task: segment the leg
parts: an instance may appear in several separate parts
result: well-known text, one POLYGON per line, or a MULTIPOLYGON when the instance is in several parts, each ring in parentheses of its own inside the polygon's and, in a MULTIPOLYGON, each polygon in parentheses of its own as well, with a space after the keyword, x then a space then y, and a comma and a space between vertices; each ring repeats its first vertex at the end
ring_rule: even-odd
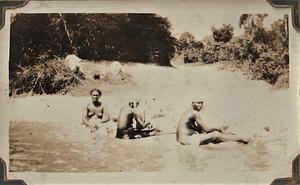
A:
POLYGON ((129 139, 135 139, 135 132, 133 128, 131 126, 129 129, 128 127, 127 134, 129 139))
POLYGON ((117 128, 116 138, 123 139, 134 139, 133 130, 132 128, 117 128))
POLYGON ((188 138, 183 139, 182 137, 181 139, 176 140, 181 144, 184 145, 191 145, 191 143, 188 138))
POLYGON ((202 145, 204 145, 210 143, 217 143, 229 141, 233 141, 240 142, 246 144, 249 142, 235 135, 230 134, 226 134, 218 132, 219 131, 215 131, 207 134, 203 134, 201 135, 199 144, 202 145))
POLYGON ((141 130, 145 128, 149 125, 150 125, 150 122, 143 122, 136 120, 136 128, 140 130, 141 130))
POLYGON ((135 135, 138 135, 143 138, 146 137, 155 136, 157 132, 155 131, 157 130, 153 129, 151 130, 137 130, 135 131, 135 135))
POLYGON ((241 138, 236 135, 230 134, 219 133, 219 135, 218 139, 219 139, 224 142, 229 141, 234 141, 244 143, 242 144, 246 144, 249 142, 246 140, 241 138))
POLYGON ((185 133, 180 132, 177 130, 176 136, 177 142, 178 142, 183 145, 191 145, 190 139, 188 135, 185 133))
POLYGON ((123 139, 124 135, 125 135, 124 130, 124 128, 121 129, 117 128, 116 138, 123 139))

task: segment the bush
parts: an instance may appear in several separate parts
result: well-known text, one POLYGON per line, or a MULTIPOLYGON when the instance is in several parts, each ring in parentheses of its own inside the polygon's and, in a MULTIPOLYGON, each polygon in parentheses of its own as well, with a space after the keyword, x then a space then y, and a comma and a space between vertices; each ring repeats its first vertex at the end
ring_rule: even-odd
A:
POLYGON ((240 51, 235 44, 234 44, 230 42, 225 43, 227 44, 223 44, 219 46, 218 53, 217 52, 218 56, 218 61, 235 61, 237 60, 236 53, 240 51))
POLYGON ((68 92, 69 88, 78 85, 81 81, 85 79, 83 74, 78 70, 71 71, 66 65, 64 60, 57 59, 55 60, 51 60, 46 63, 35 64, 35 65, 28 67, 20 67, 16 75, 18 77, 11 79, 10 83, 11 93, 14 94, 30 93, 31 94, 52 94, 62 92, 68 92))
POLYGON ((262 53, 258 59, 256 61, 250 68, 251 71, 254 78, 260 80, 264 80, 271 84, 275 84, 280 76, 283 75, 288 74, 288 65, 285 64, 286 62, 283 57, 277 53, 273 51, 270 51, 266 53, 262 53))
POLYGON ((206 44, 201 52, 201 56, 203 64, 204 63, 209 64, 213 63, 218 62, 218 54, 217 54, 219 47, 219 45, 214 44, 216 43, 210 43, 210 42, 206 44))
POLYGON ((222 61, 228 61, 237 66, 242 68, 248 72, 254 79, 266 81, 271 84, 281 84, 276 86, 288 87, 289 60, 288 45, 287 19, 280 19, 276 21, 271 25, 271 29, 266 29, 263 25, 263 20, 266 15, 242 15, 241 22, 245 30, 244 34, 238 37, 234 37, 229 40, 231 34, 230 33, 231 29, 227 28, 223 25, 223 28, 218 29, 212 28, 212 35, 215 41, 208 41, 202 50, 202 61, 207 64, 222 61), (228 35, 228 39, 222 39, 227 38, 223 35, 228 35), (244 69, 246 65, 248 69, 244 69), (281 85, 286 84, 288 85, 281 85))
POLYGON ((197 50, 189 49, 190 50, 186 50, 184 53, 184 63, 193 63, 200 62, 202 60, 201 57, 201 52, 200 54, 197 50))
POLYGON ((231 40, 233 36, 233 28, 230 24, 228 25, 223 24, 221 28, 218 29, 214 27, 212 27, 211 32, 212 30, 213 37, 216 42, 221 42, 225 43, 231 40))
POLYGON ((177 55, 183 55, 184 61, 186 63, 193 63, 202 61, 201 58, 201 50, 204 46, 202 42, 198 41, 196 41, 194 36, 190 33, 188 32, 184 32, 179 38, 179 39, 177 42, 177 55))

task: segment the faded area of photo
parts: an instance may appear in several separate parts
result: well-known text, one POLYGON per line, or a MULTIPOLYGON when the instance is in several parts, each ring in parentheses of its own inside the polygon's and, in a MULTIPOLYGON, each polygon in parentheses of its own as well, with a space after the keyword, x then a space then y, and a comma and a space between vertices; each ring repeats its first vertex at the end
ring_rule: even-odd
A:
MULTIPOLYGON (((277 169, 287 165, 289 156, 286 152, 287 144, 287 131, 290 118, 287 112, 292 109, 288 92, 289 84, 289 35, 287 15, 273 16, 265 14, 249 14, 235 15, 232 22, 221 22, 204 25, 201 21, 189 23, 203 26, 199 31, 189 27, 181 27, 177 17, 189 17, 186 15, 130 14, 74 14, 45 13, 41 14, 15 14, 11 20, 9 72, 10 101, 9 154, 11 172, 130 172, 199 171, 202 179, 226 172, 231 177, 246 175, 253 177, 254 182, 271 181, 281 175, 277 169), (141 118, 146 129, 155 130, 155 134, 144 135, 140 133, 133 136, 128 133, 130 139, 116 139, 116 133, 121 124, 120 114, 125 110, 136 117, 136 108, 143 109, 141 118), (191 143, 184 145, 178 141, 178 124, 187 114, 186 109, 196 112, 200 114, 204 133, 192 133, 190 139, 191 143), (203 125, 209 128, 223 128, 214 132, 247 139, 244 143, 220 140, 199 145, 200 138, 207 131, 203 125), (102 119, 103 111, 107 111, 110 119, 98 125, 82 124, 82 116, 86 111, 91 112, 102 119), (101 108, 94 108, 92 102, 97 102, 101 108), (197 111, 197 103, 202 102, 201 108, 197 111)), ((133 123, 133 129, 141 123, 136 119, 133 123)), ((194 122, 200 122, 198 118, 194 122)))

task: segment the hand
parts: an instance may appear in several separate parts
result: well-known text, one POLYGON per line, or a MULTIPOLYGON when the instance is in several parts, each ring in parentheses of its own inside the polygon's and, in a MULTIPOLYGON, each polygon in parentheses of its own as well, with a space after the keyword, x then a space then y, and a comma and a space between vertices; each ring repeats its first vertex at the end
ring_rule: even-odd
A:
POLYGON ((149 129, 153 129, 153 125, 149 122, 146 128, 149 129))
POLYGON ((99 127, 97 125, 91 128, 91 133, 93 133, 97 131, 99 127))

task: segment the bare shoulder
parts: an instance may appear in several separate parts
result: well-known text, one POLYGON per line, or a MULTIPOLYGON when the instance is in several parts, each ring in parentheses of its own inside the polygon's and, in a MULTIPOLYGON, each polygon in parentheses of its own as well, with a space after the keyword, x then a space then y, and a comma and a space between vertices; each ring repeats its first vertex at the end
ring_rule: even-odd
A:
POLYGON ((181 118, 182 120, 186 120, 194 116, 194 111, 192 109, 188 109, 186 110, 182 113, 181 118))
POLYGON ((139 108, 135 108, 131 111, 135 114, 142 114, 145 110, 141 108, 137 107, 139 108))
POLYGON ((126 114, 124 113, 128 114, 129 110, 128 108, 122 107, 121 106, 119 113, 122 114, 126 114))
POLYGON ((190 108, 186 110, 185 110, 183 114, 186 115, 193 115, 195 111, 191 108, 190 108))
POLYGON ((195 117, 201 117, 201 113, 202 112, 198 111, 193 110, 192 115, 195 117))

